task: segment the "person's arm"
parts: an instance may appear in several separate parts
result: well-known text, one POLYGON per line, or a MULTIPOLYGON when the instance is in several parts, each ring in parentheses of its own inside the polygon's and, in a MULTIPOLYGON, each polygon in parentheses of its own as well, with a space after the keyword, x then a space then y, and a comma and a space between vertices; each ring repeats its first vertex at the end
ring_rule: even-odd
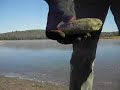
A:
POLYGON ((73 2, 70 0, 45 0, 48 4, 49 7, 48 18, 46 30, 46 35, 48 38, 56 40, 57 39, 55 34, 54 36, 53 33, 48 32, 51 30, 56 30, 59 23, 63 21, 64 22, 68 22, 71 17, 74 16, 75 16, 74 7, 73 2))

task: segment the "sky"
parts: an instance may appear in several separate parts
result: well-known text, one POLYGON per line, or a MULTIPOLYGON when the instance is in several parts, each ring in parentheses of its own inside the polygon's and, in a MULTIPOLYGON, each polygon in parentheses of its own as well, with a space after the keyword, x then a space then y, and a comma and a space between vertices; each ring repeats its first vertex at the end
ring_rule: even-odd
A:
MULTIPOLYGON (((21 31, 35 29, 44 29, 45 31, 47 21, 48 7, 47 3, 43 0, 0 0, 0 33, 2 33, 14 31, 21 31)), ((118 30, 113 18, 113 16, 110 10, 109 11, 103 28, 103 32, 109 32, 116 31, 118 30)))

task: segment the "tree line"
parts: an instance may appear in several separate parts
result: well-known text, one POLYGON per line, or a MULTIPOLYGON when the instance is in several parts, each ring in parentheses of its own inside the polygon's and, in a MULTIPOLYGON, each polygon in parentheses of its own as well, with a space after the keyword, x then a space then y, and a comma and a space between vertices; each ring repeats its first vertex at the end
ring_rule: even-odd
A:
POLYGON ((46 35, 45 34, 45 30, 28 30, 24 31, 21 31, 9 32, 1 34, 0 35, 0 40, 29 40, 42 39, 47 39, 46 35))
MULTIPOLYGON (((32 40, 43 39, 47 39, 46 35, 45 34, 45 30, 27 30, 25 31, 17 31, 4 33, 0 34, 0 40, 32 40)), ((102 38, 107 37, 111 38, 109 37, 119 36, 118 32, 102 32, 100 36, 102 38)))

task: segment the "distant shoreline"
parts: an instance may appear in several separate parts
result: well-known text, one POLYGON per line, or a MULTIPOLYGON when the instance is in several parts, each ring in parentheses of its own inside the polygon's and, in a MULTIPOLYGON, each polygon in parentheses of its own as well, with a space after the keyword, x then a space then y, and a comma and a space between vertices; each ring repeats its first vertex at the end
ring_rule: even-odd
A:
POLYGON ((100 39, 120 39, 120 36, 114 36, 112 37, 100 37, 100 39))
MULTIPOLYGON (((120 36, 114 36, 112 37, 100 37, 100 39, 120 39, 120 36)), ((44 39, 31 39, 33 40, 29 39, 21 39, 24 40, 32 40, 30 41, 35 40, 52 40, 47 38, 46 38, 44 39)), ((1 41, 10 41, 12 40, 5 39, 4 40, 0 40, 0 43, 4 43, 1 41)), ((17 40, 15 41, 20 41, 18 40, 17 40)), ((53 41, 55 41, 54 39, 53 41)))
MULTIPOLYGON (((0 40, 35 40, 48 39, 46 35, 46 31, 44 30, 36 29, 34 30, 30 30, 20 31, 8 32, 0 34, 0 40)), ((117 32, 101 32, 100 37, 100 38, 105 39, 120 39, 119 32, 115 31, 117 32)))

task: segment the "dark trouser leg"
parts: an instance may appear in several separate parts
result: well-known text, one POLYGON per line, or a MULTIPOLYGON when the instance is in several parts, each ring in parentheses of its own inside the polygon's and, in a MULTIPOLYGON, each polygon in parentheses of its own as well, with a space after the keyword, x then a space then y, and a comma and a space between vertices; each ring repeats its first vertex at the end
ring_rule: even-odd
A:
MULTIPOLYGON (((71 61, 70 60, 71 65, 71 69, 70 84, 70 90, 92 90, 92 86, 89 87, 89 85, 92 85, 92 79, 91 82, 85 84, 87 85, 85 85, 83 84, 87 81, 89 81, 88 78, 88 76, 89 78, 92 72, 92 64, 94 61, 96 55, 96 51, 97 45, 101 31, 101 30, 94 33, 91 33, 92 37, 91 38, 79 40, 79 39, 74 42, 73 47, 73 51, 71 61), (84 85, 84 87, 82 86, 84 85)), ((82 18, 98 18, 102 20, 104 24, 104 22, 105 18, 108 11, 109 4, 108 0, 107 1, 106 3, 104 0, 75 0, 75 5, 76 17, 77 19, 82 18)))
POLYGON ((91 88, 93 87, 91 86, 93 82, 93 79, 92 81, 93 76, 91 76, 89 75, 93 73, 92 70, 92 66, 95 59, 96 50, 96 45, 95 45, 98 40, 96 39, 97 40, 92 39, 88 39, 86 40, 76 40, 76 42, 74 42, 73 47, 73 52, 71 60, 71 71, 70 86, 70 90, 92 90, 91 88), (92 77, 90 81, 83 87, 82 86, 87 80, 89 76, 92 77), (85 88, 89 88, 90 89, 85 89, 85 88), (93 48, 94 46, 95 48, 93 48))
POLYGON ((111 0, 111 7, 110 8, 114 16, 115 21, 117 25, 119 32, 119 36, 120 34, 120 5, 119 0, 111 0))

